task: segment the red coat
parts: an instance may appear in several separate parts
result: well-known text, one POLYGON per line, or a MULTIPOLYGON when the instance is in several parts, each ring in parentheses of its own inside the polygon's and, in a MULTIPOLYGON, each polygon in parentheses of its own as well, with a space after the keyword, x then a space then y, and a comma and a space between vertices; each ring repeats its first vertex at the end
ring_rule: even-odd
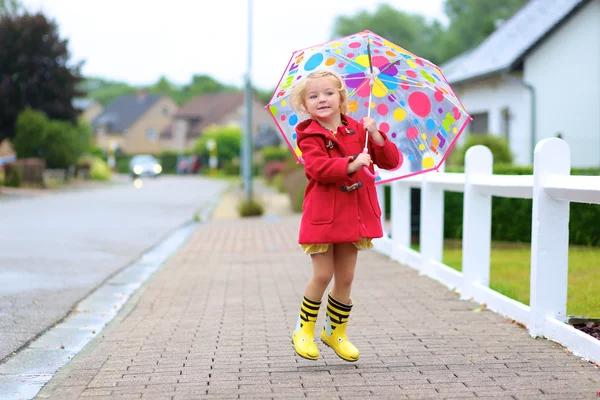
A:
MULTIPOLYGON (((297 141, 304 160, 305 173, 309 181, 305 193, 299 237, 299 244, 343 243, 357 241, 361 238, 378 238, 383 236, 381 221, 381 210, 379 205, 373 178, 369 177, 362 168, 348 176, 347 167, 351 160, 349 156, 357 155, 363 151, 367 134, 362 124, 343 114, 342 119, 348 126, 339 127, 335 136, 325 129, 316 121, 310 119, 302 122, 296 127, 297 141), (342 187, 351 185, 362 181, 362 187, 349 191, 343 191, 342 187)), ((397 147, 383 134, 385 141, 384 146, 379 146, 369 137, 368 150, 374 163, 383 169, 395 169, 401 161, 401 155, 397 147)), ((373 165, 369 169, 374 172, 373 165)))

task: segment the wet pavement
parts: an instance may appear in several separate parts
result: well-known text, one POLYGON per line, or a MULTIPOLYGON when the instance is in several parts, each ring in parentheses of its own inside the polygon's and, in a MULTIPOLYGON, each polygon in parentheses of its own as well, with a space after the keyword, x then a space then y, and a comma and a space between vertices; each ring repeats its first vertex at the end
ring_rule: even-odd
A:
POLYGON ((184 177, 164 176, 158 179, 144 180, 141 188, 134 187, 130 179, 122 179, 115 185, 95 186, 90 190, 68 190, 46 195, 38 193, 25 197, 8 196, 9 201, 0 201, 0 360, 5 361, 17 350, 65 317, 77 302, 86 297, 94 289, 177 229, 215 206, 229 183, 198 177, 184 177))

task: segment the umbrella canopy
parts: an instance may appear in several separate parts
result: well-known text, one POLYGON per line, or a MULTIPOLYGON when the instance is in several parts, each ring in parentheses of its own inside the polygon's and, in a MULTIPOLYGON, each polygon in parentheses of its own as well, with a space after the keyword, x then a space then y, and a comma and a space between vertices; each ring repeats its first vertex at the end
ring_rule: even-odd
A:
POLYGON ((291 106, 289 99, 293 85, 310 73, 317 70, 333 70, 342 76, 348 89, 348 115, 358 121, 367 115, 375 119, 380 129, 396 144, 403 156, 404 163, 409 165, 387 174, 384 182, 379 177, 377 184, 438 169, 471 119, 445 78, 439 67, 370 31, 358 33, 294 52, 267 107, 275 121, 284 139, 301 164, 302 154, 296 143, 295 126, 309 115, 299 115, 291 106))

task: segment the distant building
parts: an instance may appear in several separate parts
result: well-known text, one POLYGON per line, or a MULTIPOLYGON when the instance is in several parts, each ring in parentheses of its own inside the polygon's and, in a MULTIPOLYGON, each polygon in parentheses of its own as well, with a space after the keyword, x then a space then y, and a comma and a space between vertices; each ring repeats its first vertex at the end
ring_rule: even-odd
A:
POLYGON ((600 34, 600 0, 531 0, 477 47, 440 66, 451 86, 474 119, 468 128, 467 134, 493 133, 504 136, 508 141, 516 163, 531 164, 535 144, 544 138, 561 136, 571 148, 571 164, 576 167, 600 167, 600 34))
MULTIPOLYGON (((161 133, 160 138, 164 148, 175 150, 189 150, 207 127, 216 125, 221 126, 235 125, 244 130, 245 126, 245 101, 243 92, 223 92, 225 93, 207 94, 198 96, 193 98, 176 112, 171 123, 161 133)), ((264 109, 264 105, 255 97, 252 104, 252 116, 253 136, 261 142, 265 140, 273 142, 273 133, 278 134, 277 128, 268 112, 264 109)))
POLYGON ((144 90, 133 95, 123 96, 116 99, 108 105, 104 109, 92 122, 95 144, 107 150, 118 148, 126 154, 139 154, 143 153, 158 154, 164 150, 160 140, 160 134, 171 122, 173 116, 179 107, 169 96, 150 94, 144 90))
POLYGON ((97 117, 102 113, 103 109, 102 105, 93 99, 85 98, 76 98, 78 99, 73 99, 72 103, 74 108, 79 111, 81 115, 87 122, 91 124, 93 120, 97 117))
POLYGON ((17 157, 16 153, 13 148, 9 139, 4 139, 0 144, 0 166, 15 161, 17 157))

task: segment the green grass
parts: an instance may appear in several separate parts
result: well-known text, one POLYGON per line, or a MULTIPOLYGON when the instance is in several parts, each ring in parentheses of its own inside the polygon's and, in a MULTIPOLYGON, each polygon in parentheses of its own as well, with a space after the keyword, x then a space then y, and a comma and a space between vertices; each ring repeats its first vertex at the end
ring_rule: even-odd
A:
MULTIPOLYGON (((600 248, 594 247, 571 246, 569 250, 569 264, 567 314, 597 318, 600 317, 600 248)), ((530 279, 530 244, 516 243, 494 242, 492 245, 491 256, 490 285, 492 289, 524 304, 529 305, 530 279)), ((447 240, 444 247, 443 263, 461 272, 462 262, 461 241, 447 240)))

